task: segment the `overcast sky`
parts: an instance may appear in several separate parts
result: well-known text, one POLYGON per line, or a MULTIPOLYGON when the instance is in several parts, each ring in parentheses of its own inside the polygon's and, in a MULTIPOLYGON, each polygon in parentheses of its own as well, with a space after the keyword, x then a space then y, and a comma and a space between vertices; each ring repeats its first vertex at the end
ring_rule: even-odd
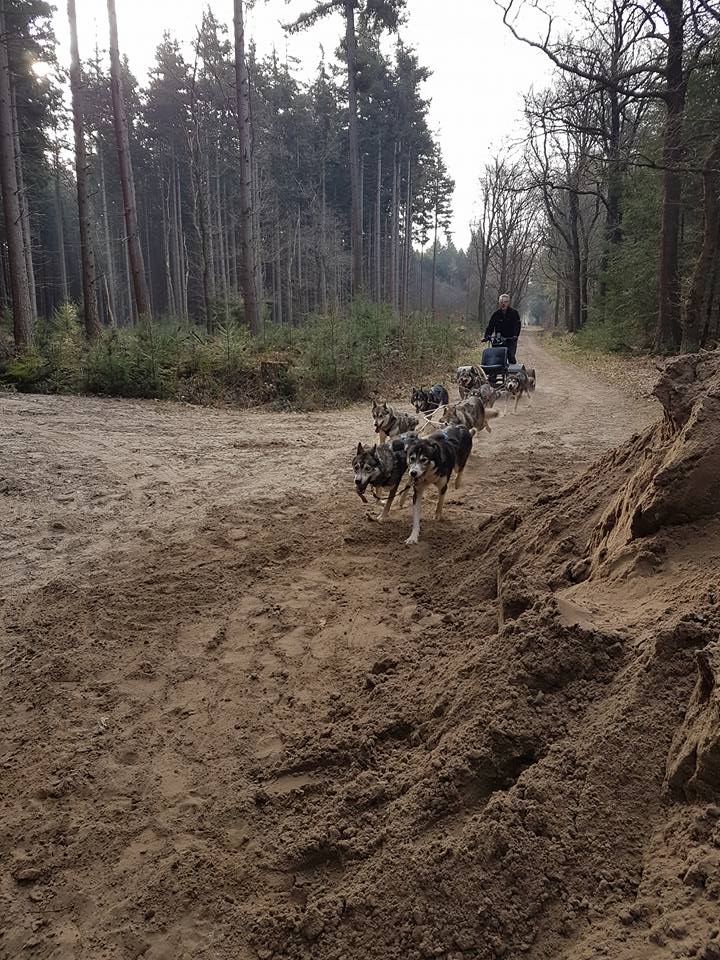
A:
MULTIPOLYGON (((449 173, 456 180, 454 238, 457 245, 466 246, 477 192, 477 180, 483 166, 519 128, 523 93, 533 84, 542 84, 548 69, 543 56, 515 41, 502 23, 501 13, 491 0, 408 0, 408 19, 401 32, 404 41, 417 49, 421 63, 434 71, 425 86, 425 96, 432 100, 431 125, 439 134, 449 173)), ((116 0, 121 53, 127 53, 134 73, 143 81, 164 31, 169 31, 182 42, 190 41, 206 4, 200 0, 116 0)), ((319 61, 321 44, 329 57, 336 50, 343 26, 339 15, 325 19, 306 33, 287 38, 280 25, 314 4, 316 0, 258 0, 254 10, 248 12, 247 27, 261 55, 277 47, 278 53, 299 59, 301 73, 313 75, 319 61)), ((107 48, 107 17, 105 0, 76 0, 81 57, 86 58, 98 43, 101 48, 107 48)), ((65 2, 57 0, 56 24, 61 60, 67 64, 69 45, 65 2)), ((232 24, 232 0, 212 0, 210 5, 219 20, 232 24)))

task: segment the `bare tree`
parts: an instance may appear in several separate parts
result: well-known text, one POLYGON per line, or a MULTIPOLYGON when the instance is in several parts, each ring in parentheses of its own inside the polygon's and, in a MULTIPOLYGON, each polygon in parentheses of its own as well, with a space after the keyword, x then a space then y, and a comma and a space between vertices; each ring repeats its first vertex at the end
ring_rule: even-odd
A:
POLYGON ((491 257, 497 241, 496 225, 498 192, 497 188, 501 175, 502 163, 496 159, 493 164, 487 166, 480 180, 481 202, 481 215, 471 226, 471 246, 478 272, 479 285, 477 315, 478 323, 484 326, 487 320, 486 299, 486 290, 491 257))
POLYGON ((99 335, 101 330, 96 290, 96 274, 95 257, 91 234, 91 218, 87 179, 87 165, 82 102, 82 86, 81 67, 78 48, 75 0, 68 0, 68 16, 70 29, 71 45, 70 83, 71 87, 75 149, 75 160, 80 236, 80 248, 83 291, 85 332, 88 339, 93 339, 99 335))
MULTIPOLYGON (((655 347, 679 346, 681 338, 679 241, 682 191, 683 122, 688 81, 702 61, 713 39, 712 25, 718 20, 715 5, 705 0, 612 0, 612 9, 616 24, 623 24, 624 48, 633 52, 623 60, 598 56, 598 39, 607 28, 606 8, 600 0, 583 0, 585 33, 571 38, 556 35, 553 15, 546 13, 546 25, 541 37, 536 39, 523 35, 518 27, 518 16, 526 5, 526 0, 494 0, 503 11, 503 20, 516 38, 545 53, 558 68, 626 98, 655 100, 663 104, 665 111, 662 158, 663 175, 659 271, 659 309, 655 334, 655 347)), ((533 3, 533 11, 541 9, 533 3)))
POLYGON ((134 179, 130 151, 128 121, 122 82, 119 51, 115 0, 107 0, 110 35, 111 88, 112 95, 113 117, 124 206, 124 212, 127 235, 127 248, 136 310, 139 318, 149 318, 151 314, 151 306, 139 233, 134 179))
MULTIPOLYGON (((575 331, 581 328, 587 316, 588 292, 588 261, 590 250, 590 236, 598 220, 600 191, 593 179, 593 156, 587 131, 577 119, 570 123, 559 122, 557 114, 549 104, 555 94, 548 91, 538 97, 529 99, 526 114, 530 123, 529 156, 529 174, 539 194, 554 237, 562 241, 565 250, 558 259, 566 264, 562 283, 567 294, 566 325, 568 330, 575 331), (589 211, 583 201, 587 196, 593 200, 589 211), (585 217, 589 212, 590 220, 586 222, 585 217)), ((581 112, 587 108, 587 100, 578 99, 572 109, 581 112)))

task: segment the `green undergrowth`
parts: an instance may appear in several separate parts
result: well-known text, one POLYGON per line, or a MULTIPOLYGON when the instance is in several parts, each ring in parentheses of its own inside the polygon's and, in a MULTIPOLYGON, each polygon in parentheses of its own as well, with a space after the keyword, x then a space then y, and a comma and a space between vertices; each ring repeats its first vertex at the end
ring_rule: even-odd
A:
POLYGON ((106 329, 92 344, 87 344, 76 308, 70 303, 57 310, 51 319, 39 322, 32 347, 18 353, 12 349, 6 324, 0 342, 0 384, 23 392, 79 393, 136 398, 172 399, 195 403, 249 406, 269 403, 284 407, 304 408, 353 401, 413 380, 442 379, 467 350, 472 334, 452 321, 416 314, 401 318, 386 307, 355 301, 341 315, 317 316, 296 327, 266 325, 262 334, 254 339, 240 322, 221 323, 212 337, 196 326, 165 320, 133 327, 106 329))

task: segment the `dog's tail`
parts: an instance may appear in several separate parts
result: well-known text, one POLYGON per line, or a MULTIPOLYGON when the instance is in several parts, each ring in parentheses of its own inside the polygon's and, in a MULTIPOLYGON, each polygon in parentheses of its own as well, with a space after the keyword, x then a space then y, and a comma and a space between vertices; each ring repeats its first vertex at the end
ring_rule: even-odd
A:
POLYGON ((470 435, 474 438, 475 437, 477 433, 477 429, 473 427, 469 431, 470 435))
POLYGON ((485 418, 490 419, 501 416, 500 415, 499 411, 492 408, 485 408, 485 418))

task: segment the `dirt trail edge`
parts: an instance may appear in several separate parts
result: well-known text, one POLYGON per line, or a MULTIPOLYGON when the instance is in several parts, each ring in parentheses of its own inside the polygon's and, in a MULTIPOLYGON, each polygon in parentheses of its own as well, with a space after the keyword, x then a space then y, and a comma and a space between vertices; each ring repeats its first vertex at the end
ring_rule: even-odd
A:
POLYGON ((369 405, 327 414, 228 413, 161 403, 0 395, 1 749, 3 795, 0 957, 184 960, 425 958, 719 958, 720 822, 718 767, 718 494, 720 362, 714 353, 669 364, 653 402, 639 402, 549 355, 529 336, 521 357, 539 371, 533 406, 495 421, 471 457, 466 488, 448 498, 446 523, 425 519, 420 547, 408 549, 409 507, 379 526, 351 490, 350 458, 358 440, 372 440, 369 405))

